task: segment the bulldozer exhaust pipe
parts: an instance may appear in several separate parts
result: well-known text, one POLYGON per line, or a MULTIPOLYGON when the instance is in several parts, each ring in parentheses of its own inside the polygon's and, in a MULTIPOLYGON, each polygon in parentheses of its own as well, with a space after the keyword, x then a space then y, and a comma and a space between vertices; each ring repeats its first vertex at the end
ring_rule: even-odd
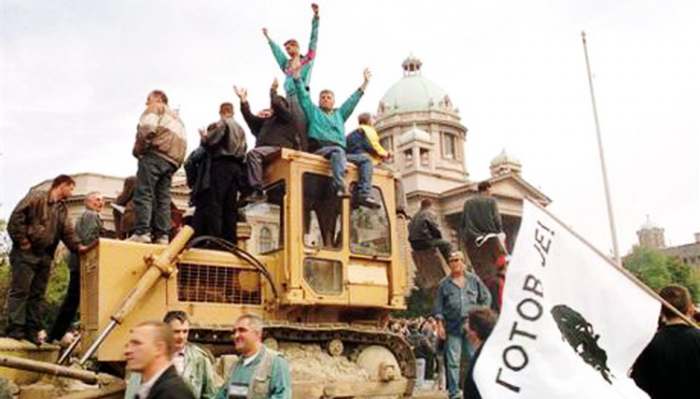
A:
POLYGON ((5 367, 24 370, 34 372, 55 376, 79 380, 87 384, 93 385, 100 381, 100 377, 96 374, 92 372, 73 368, 50 363, 10 356, 0 356, 0 367, 5 367))
POLYGON ((161 277, 167 277, 175 270, 174 263, 194 233, 194 230, 189 226, 184 226, 171 242, 159 255, 155 256, 151 255, 145 259, 147 265, 147 269, 136 285, 129 293, 115 313, 111 317, 111 321, 100 333, 98 337, 80 359, 79 364, 84 365, 109 335, 124 319, 142 299, 145 295, 161 277))

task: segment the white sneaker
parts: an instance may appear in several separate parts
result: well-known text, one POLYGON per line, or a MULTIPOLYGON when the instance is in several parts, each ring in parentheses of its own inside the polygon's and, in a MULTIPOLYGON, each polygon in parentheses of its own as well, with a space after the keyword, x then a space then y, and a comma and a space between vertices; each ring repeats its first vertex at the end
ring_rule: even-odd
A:
POLYGON ((164 236, 166 235, 160 237, 155 240, 155 244, 163 245, 167 245, 169 244, 169 240, 168 236, 164 236))
POLYGON ((130 241, 142 243, 151 243, 151 235, 147 233, 143 234, 133 234, 127 239, 130 241))

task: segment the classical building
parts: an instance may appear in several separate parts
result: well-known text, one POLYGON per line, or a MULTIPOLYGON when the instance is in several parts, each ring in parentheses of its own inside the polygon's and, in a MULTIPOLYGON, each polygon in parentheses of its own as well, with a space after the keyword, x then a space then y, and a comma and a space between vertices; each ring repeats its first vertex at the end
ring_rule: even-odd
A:
POLYGON ((700 268, 700 233, 695 233, 693 242, 676 246, 667 246, 665 240, 664 233, 664 229, 653 223, 648 216, 646 221, 637 232, 640 247, 654 249, 668 256, 674 257, 688 265, 700 268))
MULTIPOLYGON (((466 166, 466 146, 468 129, 462 123, 458 107, 452 101, 448 93, 423 75, 421 60, 410 55, 402 64, 403 76, 389 88, 379 103, 376 118, 376 126, 383 146, 394 153, 393 168, 401 174, 411 212, 416 212, 421 201, 426 198, 432 199, 439 218, 444 237, 448 237, 454 244, 458 244, 457 232, 464 201, 477 192, 476 187, 479 181, 472 180, 466 166)), ((509 245, 513 244, 520 222, 523 198, 529 197, 543 205, 550 204, 550 199, 522 177, 522 164, 504 150, 491 161, 489 180, 503 218, 505 231, 510 238, 509 245)))

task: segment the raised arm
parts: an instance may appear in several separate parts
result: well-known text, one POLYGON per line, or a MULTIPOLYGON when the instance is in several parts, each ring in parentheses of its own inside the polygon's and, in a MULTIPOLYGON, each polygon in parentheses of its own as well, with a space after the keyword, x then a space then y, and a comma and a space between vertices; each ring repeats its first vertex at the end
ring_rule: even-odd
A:
POLYGON ((364 80, 362 84, 355 93, 352 94, 341 106, 339 110, 345 122, 350 116, 354 110, 365 91, 371 77, 370 69, 364 69, 364 80))
POLYGON ((277 94, 277 90, 279 83, 275 77, 271 86, 270 91, 270 101, 271 107, 275 115, 287 122, 292 121, 292 115, 289 104, 286 100, 277 94))
POLYGON ((246 123, 250 129, 252 134, 257 137, 260 130, 264 121, 263 119, 253 114, 250 109, 250 106, 247 99, 247 90, 244 88, 239 88, 236 86, 234 86, 234 90, 235 94, 239 97, 240 101, 240 109, 246 123))
POLYGON ((312 3, 311 7, 314 13, 312 20, 312 26, 309 44, 308 53, 315 53, 317 48, 318 34, 319 20, 320 22, 319 15, 319 8, 316 3, 312 3))
POLYGON ((267 40, 272 52, 274 57, 280 68, 283 72, 286 70, 288 62, 289 61, 286 55, 282 49, 275 41, 270 38, 268 33, 267 28, 263 28, 263 33, 267 40))

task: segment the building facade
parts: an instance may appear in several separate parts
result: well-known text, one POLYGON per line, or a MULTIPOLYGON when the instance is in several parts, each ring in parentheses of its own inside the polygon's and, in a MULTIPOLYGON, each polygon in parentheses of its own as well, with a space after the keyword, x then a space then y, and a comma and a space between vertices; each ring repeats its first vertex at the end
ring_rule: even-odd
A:
MULTIPOLYGON (((376 127, 384 147, 393 153, 392 167, 401 177, 406 192, 410 213, 416 212, 421 201, 426 198, 432 198, 443 234, 455 245, 459 245, 457 234, 464 202, 477 192, 478 181, 471 180, 466 165, 468 128, 462 124, 459 110, 445 90, 425 77, 422 72, 422 60, 410 55, 402 62, 403 76, 389 88, 379 103, 376 118, 376 127)), ((504 150, 491 161, 489 180, 492 184, 492 191, 499 205, 509 245, 511 249, 520 224, 523 198, 529 197, 546 206, 551 200, 522 177, 522 164, 504 150)))
POLYGON ((653 249, 657 250, 665 255, 677 258, 685 264, 700 269, 700 233, 694 233, 694 242, 675 246, 667 246, 664 234, 664 229, 653 223, 647 216, 647 220, 637 232, 640 247, 653 249))

